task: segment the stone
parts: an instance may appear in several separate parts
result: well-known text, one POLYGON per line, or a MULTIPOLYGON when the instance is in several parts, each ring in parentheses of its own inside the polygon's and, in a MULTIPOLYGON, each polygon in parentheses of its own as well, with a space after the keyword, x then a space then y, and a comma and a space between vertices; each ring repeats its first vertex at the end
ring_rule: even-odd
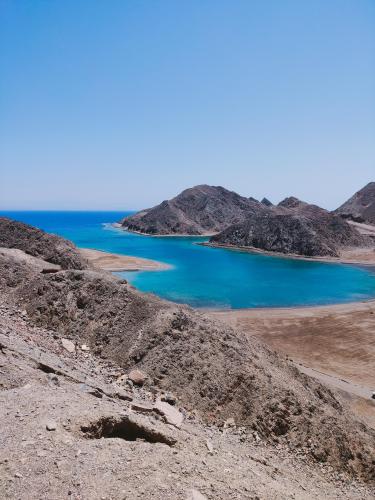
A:
POLYGON ((81 345, 81 350, 84 351, 90 351, 90 346, 89 348, 86 344, 82 344, 84 345, 81 345))
POLYGON ((48 373, 47 376, 49 382, 54 385, 59 386, 60 384, 58 377, 55 373, 48 373))
POLYGON ((57 425, 56 422, 52 421, 48 421, 46 424, 46 429, 49 431, 55 431, 57 429, 57 425))
POLYGON ((128 378, 127 375, 123 374, 121 375, 116 379, 116 383, 120 385, 124 385, 127 381, 128 378))
POLYGON ((184 418, 181 412, 173 406, 167 403, 160 400, 157 400, 154 406, 155 411, 164 417, 165 421, 170 424, 176 426, 174 427, 180 428, 183 422, 184 418))
POLYGON ((207 439, 206 441, 206 445, 208 450, 210 454, 214 454, 213 453, 214 450, 213 445, 211 441, 207 439))
POLYGON ((142 413, 150 413, 154 411, 154 409, 153 405, 143 404, 135 402, 133 402, 131 406, 131 409, 134 411, 142 413))
POLYGON ((138 369, 132 369, 128 375, 128 379, 134 383, 134 384, 142 386, 145 382, 147 378, 147 376, 145 373, 138 369))
POLYGON ((74 353, 75 351, 75 344, 71 341, 65 338, 62 338, 61 341, 62 345, 64 349, 71 353, 74 353))
POLYGON ((231 427, 235 427, 235 422, 234 418, 229 418, 225 421, 224 426, 225 429, 231 427))
POLYGON ((176 405, 177 401, 177 399, 174 395, 170 393, 167 393, 161 396, 161 400, 168 403, 173 406, 176 405))
POLYGON ((186 497, 186 500, 207 500, 207 497, 204 495, 199 491, 195 489, 191 489, 188 493, 186 497))

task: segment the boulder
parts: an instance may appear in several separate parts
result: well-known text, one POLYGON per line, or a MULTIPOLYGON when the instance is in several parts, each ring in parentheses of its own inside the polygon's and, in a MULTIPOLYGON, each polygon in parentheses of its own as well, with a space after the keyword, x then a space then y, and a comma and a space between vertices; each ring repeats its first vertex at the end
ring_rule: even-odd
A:
POLYGON ((61 341, 61 343, 64 349, 71 353, 74 353, 75 351, 75 344, 71 341, 65 338, 62 338, 61 341))
POLYGON ((147 376, 145 373, 138 369, 134 369, 130 371, 128 375, 128 379, 130 380, 136 385, 142 386, 145 382, 147 378, 147 376))

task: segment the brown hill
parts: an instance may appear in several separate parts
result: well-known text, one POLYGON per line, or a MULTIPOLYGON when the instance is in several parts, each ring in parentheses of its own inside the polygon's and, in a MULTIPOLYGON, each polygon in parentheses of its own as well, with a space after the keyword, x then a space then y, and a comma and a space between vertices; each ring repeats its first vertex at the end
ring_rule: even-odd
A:
POLYGON ((59 265, 64 269, 84 269, 88 267, 88 263, 81 255, 73 243, 55 235, 47 233, 39 229, 18 221, 13 220, 4 217, 0 217, 0 247, 11 248, 17 248, 34 257, 40 258, 50 263, 59 265))
POLYGON ((365 236, 359 234, 357 230, 340 217, 325 210, 320 207, 303 202, 292 196, 284 200, 277 206, 265 213, 249 216, 245 222, 231 226, 222 232, 212 237, 210 241, 215 244, 233 245, 239 247, 252 247, 263 250, 289 254, 294 254, 308 256, 331 256, 338 257, 342 248, 367 246, 370 240, 365 236))
POLYGON ((249 214, 266 211, 267 207, 253 198, 246 198, 219 186, 200 185, 185 190, 173 199, 164 201, 155 207, 141 211, 134 215, 127 217, 121 221, 122 226, 130 230, 148 234, 179 234, 200 235, 219 232, 232 224, 243 222, 249 214))
POLYGON ((345 218, 347 218, 357 222, 363 222, 373 224, 375 224, 375 182, 371 182, 357 192, 348 200, 335 211, 338 214, 345 218))

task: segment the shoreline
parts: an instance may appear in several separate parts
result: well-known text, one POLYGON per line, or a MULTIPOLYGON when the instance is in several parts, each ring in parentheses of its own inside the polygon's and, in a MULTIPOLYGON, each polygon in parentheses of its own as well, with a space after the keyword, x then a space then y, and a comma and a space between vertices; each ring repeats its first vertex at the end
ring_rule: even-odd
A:
POLYGON ((326 257, 322 256, 312 257, 295 254, 268 251, 253 247, 240 247, 233 245, 207 242, 197 243, 197 244, 211 248, 225 249, 234 251, 257 254, 295 260, 300 260, 312 262, 317 262, 343 264, 354 265, 359 265, 372 268, 375 270, 375 248, 363 248, 344 250, 340 257, 326 257), (353 255, 353 258, 348 256, 353 255))
POLYGON ((139 257, 117 254, 103 251, 95 249, 79 248, 80 254, 94 267, 108 272, 151 271, 169 270, 173 267, 171 265, 161 262, 139 257))
MULTIPOLYGON (((340 257, 318 256, 306 256, 295 254, 269 251, 253 247, 240 247, 228 244, 212 243, 208 241, 206 242, 199 242, 195 244, 212 248, 219 248, 236 251, 277 257, 281 258, 314 262, 333 263, 339 264, 358 265, 375 268, 375 247, 363 248, 356 248, 344 250, 340 257)), ((210 232, 203 234, 151 234, 129 229, 118 223, 111 223, 112 227, 131 233, 143 236, 166 238, 180 237, 187 238, 207 238, 219 234, 215 232, 210 232)))
POLYGON ((275 314, 287 316, 290 315, 296 315, 296 313, 301 313, 305 316, 310 315, 307 313, 312 313, 311 316, 318 312, 320 313, 345 312, 351 312, 368 310, 368 308, 374 307, 374 315, 375 313, 375 297, 368 299, 341 303, 317 305, 282 306, 278 306, 246 308, 233 308, 229 309, 209 308, 194 308, 206 314, 220 314, 227 315, 231 314, 240 316, 252 313, 255 315, 258 313, 262 315, 268 314, 272 316, 275 314))
POLYGON ((185 234, 181 233, 171 234, 155 234, 145 233, 140 231, 132 230, 126 227, 125 227, 118 223, 111 223, 112 226, 117 229, 120 229, 127 232, 143 236, 153 237, 168 238, 173 237, 196 238, 207 238, 219 233, 213 232, 208 232, 204 234, 185 234))

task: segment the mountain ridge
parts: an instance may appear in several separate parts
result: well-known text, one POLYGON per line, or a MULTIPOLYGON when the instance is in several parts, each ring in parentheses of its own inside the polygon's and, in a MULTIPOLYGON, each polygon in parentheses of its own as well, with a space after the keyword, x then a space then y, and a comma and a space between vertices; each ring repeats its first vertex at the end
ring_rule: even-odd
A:
POLYGON ((248 214, 266 210, 266 206, 253 198, 247 198, 220 186, 211 186, 203 184, 186 189, 172 199, 164 201, 154 207, 140 211, 121 220, 121 225, 129 230, 149 234, 178 234, 201 235, 218 232, 232 224, 244 221, 248 214))

